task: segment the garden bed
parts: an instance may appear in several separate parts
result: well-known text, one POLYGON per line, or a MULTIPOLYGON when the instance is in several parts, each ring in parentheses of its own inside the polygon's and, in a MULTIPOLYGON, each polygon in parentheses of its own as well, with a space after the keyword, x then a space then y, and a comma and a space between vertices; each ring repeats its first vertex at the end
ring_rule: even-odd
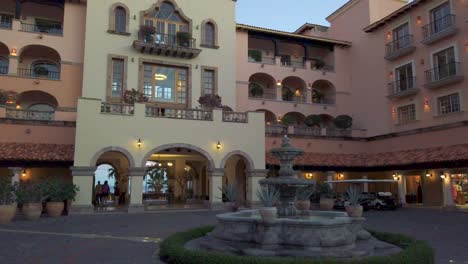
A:
POLYGON ((192 251, 185 248, 185 244, 190 241, 204 236, 213 230, 213 226, 208 226, 187 231, 173 235, 163 241, 160 246, 160 256, 162 260, 170 264, 216 264, 220 263, 227 264, 247 263, 252 264, 345 264, 377 264, 381 263, 390 264, 434 264, 434 255, 433 251, 426 242, 417 240, 403 235, 378 232, 371 231, 372 235, 379 240, 393 244, 404 249, 400 253, 390 256, 371 257, 355 260, 317 260, 298 258, 277 258, 249 257, 226 255, 215 253, 199 251, 192 251))

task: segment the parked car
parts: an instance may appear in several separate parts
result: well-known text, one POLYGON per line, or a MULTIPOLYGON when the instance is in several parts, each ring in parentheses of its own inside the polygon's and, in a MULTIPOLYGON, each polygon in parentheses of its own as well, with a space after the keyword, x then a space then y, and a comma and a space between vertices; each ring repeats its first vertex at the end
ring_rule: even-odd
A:
POLYGON ((379 192, 375 193, 370 193, 369 196, 369 204, 370 208, 378 210, 383 210, 388 209, 393 210, 397 209, 398 205, 398 204, 394 196, 391 192, 379 192))

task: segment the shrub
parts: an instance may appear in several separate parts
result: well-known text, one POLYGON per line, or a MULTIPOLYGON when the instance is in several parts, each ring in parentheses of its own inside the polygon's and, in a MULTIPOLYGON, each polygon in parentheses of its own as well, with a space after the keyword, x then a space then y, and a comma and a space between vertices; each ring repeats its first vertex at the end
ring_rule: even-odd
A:
POLYGON ((261 62, 262 60, 262 52, 257 50, 249 50, 248 52, 248 56, 254 60, 256 62, 261 62))
POLYGON ((297 122, 297 121, 295 117, 291 115, 286 115, 281 118, 281 124, 288 126, 293 125, 297 122))
POLYGON ((16 199, 15 195, 16 187, 15 189, 16 186, 11 183, 12 176, 0 176, 0 205, 10 205, 14 203, 16 199))
POLYGON ((262 88, 259 84, 255 83, 250 83, 249 86, 249 95, 252 97, 262 97, 264 93, 262 88))
POLYGON ((134 89, 130 89, 132 90, 126 90, 124 93, 124 102, 127 104, 133 105, 136 103, 144 103, 148 101, 148 98, 142 93, 134 89))
POLYGON ((191 37, 191 33, 182 31, 180 31, 176 33, 177 42, 179 46, 188 47, 192 46, 190 45, 191 37))
POLYGON ((166 239, 161 243, 159 256, 170 264, 216 264, 220 263, 227 264, 247 263, 252 264, 409 264, 434 264, 434 255, 433 251, 426 242, 416 240, 406 236, 402 235, 370 231, 376 238, 400 247, 404 250, 399 253, 391 256, 382 256, 372 257, 356 260, 319 260, 295 258, 275 258, 225 255, 220 253, 215 253, 200 251, 193 251, 185 249, 184 245, 191 240, 202 237, 213 230, 213 227, 207 226, 176 234, 166 239))
POLYGON ((51 178, 46 180, 41 184, 41 188, 45 199, 51 202, 62 202, 66 200, 70 201, 74 200, 75 197, 79 189, 77 186, 72 183, 65 182, 64 180, 56 178, 51 178))
POLYGON ((347 115, 339 115, 341 116, 337 116, 334 120, 334 123, 336 127, 343 129, 347 129, 352 127, 353 123, 353 118, 347 115))
POLYGON ((309 127, 316 127, 320 126, 322 118, 318 115, 310 115, 308 116, 307 116, 304 122, 309 127))

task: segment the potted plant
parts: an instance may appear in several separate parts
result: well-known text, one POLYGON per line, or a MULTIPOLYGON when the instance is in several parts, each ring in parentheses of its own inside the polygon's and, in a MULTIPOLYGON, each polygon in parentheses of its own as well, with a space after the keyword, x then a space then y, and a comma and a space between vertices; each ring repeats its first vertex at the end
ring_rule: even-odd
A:
POLYGON ((354 217, 358 218, 362 216, 363 210, 363 208, 361 204, 364 200, 362 193, 358 190, 358 188, 353 187, 349 187, 347 191, 344 196, 345 200, 347 201, 347 205, 345 207, 346 211, 350 217, 354 217))
POLYGON ((154 41, 154 35, 156 31, 156 28, 153 26, 147 25, 145 25, 140 27, 140 31, 142 35, 144 42, 151 43, 155 42, 154 41))
POLYGON ((249 50, 248 53, 248 57, 252 59, 253 61, 257 62, 261 62, 262 60, 262 52, 258 50, 249 50))
POLYGON ((44 201, 43 189, 39 183, 35 182, 24 182, 19 184, 17 195, 18 201, 22 206, 22 211, 25 216, 27 220, 37 220, 41 216, 43 208, 42 202, 44 201))
POLYGON ((63 189, 64 187, 64 192, 66 204, 65 211, 68 216, 68 214, 71 208, 72 202, 75 201, 75 198, 79 190, 79 187, 78 187, 72 183, 64 183, 63 189))
POLYGON ((15 216, 17 207, 15 196, 15 192, 16 188, 11 182, 11 177, 0 176, 0 224, 7 224, 11 222, 15 216))
POLYGON ((53 178, 44 181, 42 185, 43 192, 46 199, 46 211, 49 216, 53 217, 57 217, 61 216, 65 208, 64 203, 66 201, 72 201, 75 197, 78 190, 76 186, 71 183, 67 183, 61 179, 53 178))
POLYGON ((192 37, 190 32, 188 32, 180 31, 176 33, 176 37, 178 46, 186 47, 190 47, 191 45, 190 40, 191 42, 191 37, 192 37))
POLYGON ((322 210, 329 211, 333 209, 335 200, 335 193, 327 183, 320 183, 318 184, 317 185, 317 192, 320 197, 320 209, 322 210))
POLYGON ((223 188, 219 187, 223 195, 223 200, 225 207, 227 211, 235 212, 238 210, 237 199, 237 190, 235 186, 231 184, 228 184, 227 186, 223 188))
POLYGON ((297 209, 301 211, 305 211, 310 209, 311 202, 310 199, 314 191, 310 188, 308 187, 304 187, 296 190, 296 195, 295 204, 294 204, 296 208, 297 209))
POLYGON ((262 186, 261 188, 257 190, 257 196, 264 206, 258 210, 261 216, 264 221, 272 221, 276 219, 277 217, 277 208, 273 206, 279 201, 280 195, 279 191, 274 187, 268 186, 262 186))
POLYGON ((148 102, 148 98, 142 93, 134 89, 130 89, 132 90, 126 90, 124 93, 124 102, 127 104, 133 105, 136 103, 144 103, 148 102))

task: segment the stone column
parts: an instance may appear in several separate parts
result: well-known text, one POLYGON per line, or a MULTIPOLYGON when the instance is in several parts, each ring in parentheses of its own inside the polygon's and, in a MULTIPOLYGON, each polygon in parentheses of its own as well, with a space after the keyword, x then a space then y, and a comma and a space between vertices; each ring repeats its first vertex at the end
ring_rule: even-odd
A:
POLYGON ((73 178, 73 182, 79 189, 74 201, 72 204, 70 214, 85 214, 94 212, 94 207, 92 203, 93 197, 94 196, 93 189, 94 183, 93 179, 96 171, 96 167, 72 167, 71 169, 73 178))
POLYGON ((222 186, 222 181, 224 174, 224 169, 215 169, 213 170, 208 172, 209 182, 209 188, 210 208, 213 209, 221 209, 222 207, 222 192, 220 189, 222 186))
POLYGON ((453 190, 452 181, 450 173, 445 173, 446 177, 445 179, 441 179, 442 181, 443 186, 444 202, 444 206, 447 207, 455 207, 455 203, 453 197, 453 190))
MULTIPOLYGON (((19 64, 18 57, 19 53, 17 56, 9 56, 9 61, 8 74, 13 75, 17 75, 18 73, 18 68, 19 64)), ((18 50, 17 52, 19 52, 18 50)), ((11 53, 11 50, 10 51, 11 53)))
POLYGON ((128 211, 128 213, 138 213, 144 211, 143 198, 143 179, 146 171, 146 167, 134 167, 129 169, 130 195, 130 201, 128 211))
POLYGON ((248 172, 248 179, 246 188, 247 192, 247 201, 248 206, 254 208, 259 206, 260 202, 257 196, 257 190, 261 187, 259 181, 266 178, 268 171, 269 170, 264 170, 258 169, 260 170, 252 170, 248 172))
MULTIPOLYGON (((363 184, 363 192, 369 192, 368 184, 369 185, 367 182, 363 184)), ((367 180, 368 178, 367 174, 364 174, 362 178, 363 180, 367 180)))
POLYGON ((185 176, 186 171, 185 170, 186 160, 184 159, 178 159, 175 161, 174 170, 174 176, 173 183, 174 189, 173 187, 174 196, 177 197, 182 195, 182 193, 181 186, 179 186, 178 179, 185 176))
POLYGON ((405 190, 405 177, 404 175, 400 175, 398 181, 398 195, 400 199, 400 203, 404 206, 406 205, 405 190))
POLYGON ((12 172, 13 175, 12 176, 11 182, 12 180, 12 184, 19 183, 20 181, 20 177, 22 170, 22 168, 18 167, 9 167, 11 168, 7 168, 12 172))
MULTIPOLYGON (((335 172, 333 171, 327 171, 327 181, 333 181, 334 179, 335 172)), ((329 183, 330 188, 333 188, 333 184, 331 183, 329 183)))
MULTIPOLYGON (((307 86, 306 93, 306 102, 310 104, 312 103, 312 89, 308 87, 307 86)), ((310 63, 305 64, 308 65, 310 65, 310 63)))

